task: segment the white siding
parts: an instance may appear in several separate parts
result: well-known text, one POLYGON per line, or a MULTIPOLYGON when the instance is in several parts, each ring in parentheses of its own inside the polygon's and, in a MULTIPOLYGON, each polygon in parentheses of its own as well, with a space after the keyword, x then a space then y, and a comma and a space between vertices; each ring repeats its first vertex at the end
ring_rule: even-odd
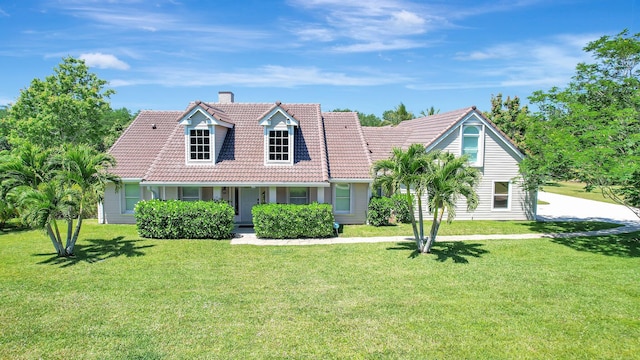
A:
POLYGON ((114 183, 108 183, 105 188, 105 193, 103 205, 104 224, 135 224, 135 218, 133 214, 122 214, 122 202, 123 190, 116 192, 114 183))
MULTIPOLYGON (((366 216, 369 197, 369 184, 365 183, 352 183, 351 186, 352 209, 350 214, 334 214, 335 221, 341 224, 364 224, 366 221, 366 216)), ((333 202, 333 196, 324 199, 328 202, 329 198, 332 204, 333 202)), ((332 194, 335 186, 333 183, 331 187, 332 194)))
MULTIPOLYGON (((520 159, 498 136, 485 125, 484 134, 484 166, 478 168, 482 175, 481 181, 477 188, 479 203, 475 211, 469 213, 466 209, 466 199, 462 197, 457 206, 456 220, 530 220, 535 218, 535 194, 524 191, 520 183, 519 167, 518 166, 520 159), (511 182, 510 210, 492 210, 494 182, 511 182)), ((457 156, 461 155, 460 131, 456 128, 434 148, 453 153, 457 156)), ((425 197, 423 204, 425 220, 431 219, 431 214, 426 210, 427 205, 425 197)))

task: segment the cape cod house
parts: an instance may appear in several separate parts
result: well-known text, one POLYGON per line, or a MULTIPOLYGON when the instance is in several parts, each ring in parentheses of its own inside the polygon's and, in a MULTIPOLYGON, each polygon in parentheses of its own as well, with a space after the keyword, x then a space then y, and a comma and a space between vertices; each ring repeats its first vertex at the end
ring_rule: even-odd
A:
POLYGON ((186 111, 141 111, 109 151, 118 160, 113 172, 122 178, 123 186, 118 192, 112 184, 107 187, 104 200, 99 206, 98 215, 100 223, 135 223, 133 208, 138 201, 147 199, 214 200, 227 200, 235 209, 237 224, 252 223, 251 208, 258 203, 287 203, 302 204, 315 202, 332 204, 337 223, 360 224, 365 222, 368 202, 372 192, 370 168, 374 161, 388 157, 393 146, 406 146, 415 142, 423 143, 430 149, 442 149, 456 154, 471 153, 475 165, 482 171, 483 177, 479 187, 480 205, 474 213, 466 213, 463 206, 457 214, 458 219, 532 219, 535 215, 535 194, 525 192, 517 185, 518 163, 523 157, 514 144, 474 107, 403 122, 399 126, 374 128, 361 127, 356 112, 322 112, 319 104, 236 103, 231 92, 219 92, 219 102, 211 103, 197 101, 189 105, 186 111))

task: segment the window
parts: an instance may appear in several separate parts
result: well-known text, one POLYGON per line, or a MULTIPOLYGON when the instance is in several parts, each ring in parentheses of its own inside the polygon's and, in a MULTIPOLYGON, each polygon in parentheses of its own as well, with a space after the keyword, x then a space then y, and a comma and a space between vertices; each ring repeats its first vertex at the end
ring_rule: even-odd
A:
POLYGON ((289 135, 287 130, 270 130, 268 139, 269 143, 269 152, 268 161, 289 161, 289 135))
POLYGON ((342 213, 351 213, 351 188, 350 184, 335 184, 335 197, 334 208, 335 212, 342 213))
POLYGON ((494 182, 493 201, 493 209, 497 209, 508 210, 510 202, 509 200, 510 186, 510 182, 494 182))
POLYGON ((181 188, 181 200, 184 201, 196 201, 200 200, 200 189, 197 187, 185 187, 181 188))
POLYGON ((211 153, 210 150, 210 133, 208 129, 191 129, 189 134, 190 142, 190 160, 210 160, 211 153))
POLYGON ((124 201, 125 205, 124 210, 125 213, 133 213, 136 203, 140 201, 140 188, 139 184, 124 184, 124 201))
POLYGON ((469 158, 469 162, 472 164, 481 164, 481 144, 481 126, 463 126, 462 143, 462 155, 468 154, 469 158))
POLYGON ((308 188, 289 188, 289 203, 292 204, 307 204, 308 202, 308 188))

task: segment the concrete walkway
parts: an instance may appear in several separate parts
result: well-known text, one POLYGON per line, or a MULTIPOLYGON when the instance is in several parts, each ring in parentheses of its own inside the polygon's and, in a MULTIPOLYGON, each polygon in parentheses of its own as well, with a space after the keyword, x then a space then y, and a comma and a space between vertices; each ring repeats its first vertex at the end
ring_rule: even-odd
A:
MULTIPOLYGON (((546 238, 561 238, 587 236, 597 236, 619 234, 640 231, 640 219, 630 210, 623 206, 555 194, 540 192, 539 199, 548 202, 550 205, 538 205, 538 221, 598 221, 616 223, 623 225, 617 228, 587 232, 546 234, 533 233, 529 234, 468 235, 438 236, 436 242, 441 242, 473 240, 525 239, 546 238)), ((359 243, 366 243, 415 241, 412 237, 405 236, 385 237, 370 237, 352 238, 342 237, 323 239, 257 239, 252 228, 239 228, 236 232, 236 237, 230 241, 232 245, 284 246, 291 245, 321 245, 359 243)))

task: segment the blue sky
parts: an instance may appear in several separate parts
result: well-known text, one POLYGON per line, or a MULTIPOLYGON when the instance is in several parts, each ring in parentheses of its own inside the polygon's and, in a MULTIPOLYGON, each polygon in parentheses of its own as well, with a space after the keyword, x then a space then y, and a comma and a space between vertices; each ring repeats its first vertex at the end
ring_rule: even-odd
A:
POLYGON ((0 105, 13 102, 32 79, 47 77, 64 56, 80 57, 117 92, 111 99, 113 108, 183 110, 193 100, 216 101, 218 91, 233 91, 237 102, 281 102, 320 103, 326 112, 335 108, 347 108, 378 115, 402 102, 415 113, 433 106, 443 112, 473 105, 489 111, 491 95, 500 93, 525 99, 534 91, 566 85, 579 61, 589 61, 582 49, 586 43, 603 35, 615 35, 625 28, 640 33, 640 0, 491 0, 284 0, 168 1, 104 0, 1 0, 0 8, 0 105))

